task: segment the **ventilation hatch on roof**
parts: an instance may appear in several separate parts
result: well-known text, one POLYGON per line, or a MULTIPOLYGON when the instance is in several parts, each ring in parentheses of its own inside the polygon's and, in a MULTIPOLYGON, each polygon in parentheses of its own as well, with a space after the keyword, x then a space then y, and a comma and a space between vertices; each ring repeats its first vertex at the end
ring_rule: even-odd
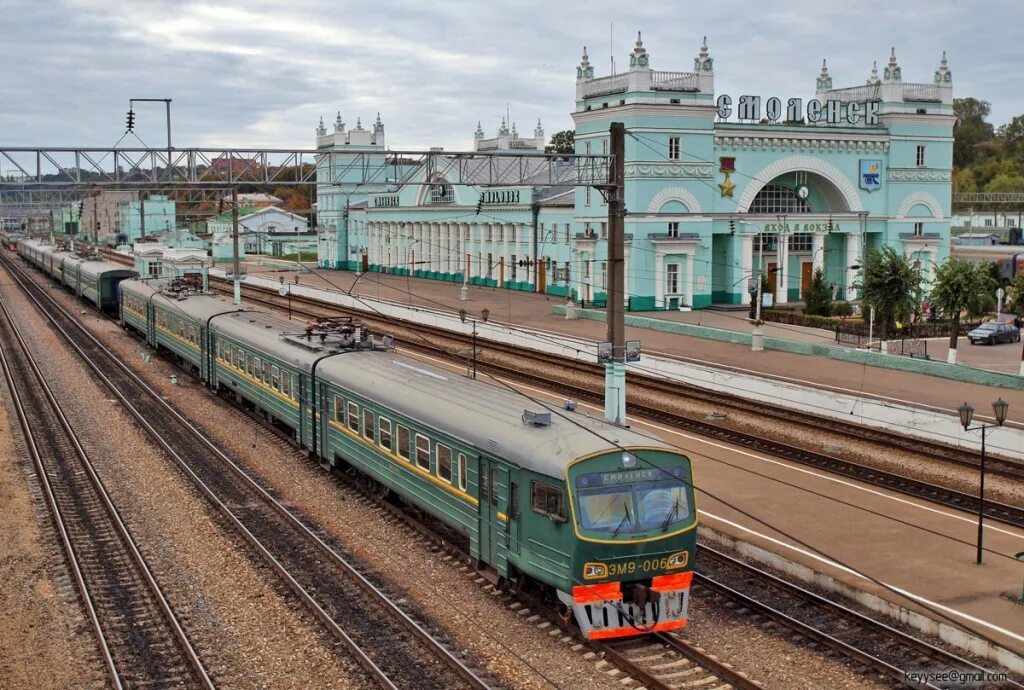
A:
POLYGON ((523 423, 528 426, 539 427, 546 427, 551 425, 551 412, 536 412, 524 409, 522 416, 523 423))

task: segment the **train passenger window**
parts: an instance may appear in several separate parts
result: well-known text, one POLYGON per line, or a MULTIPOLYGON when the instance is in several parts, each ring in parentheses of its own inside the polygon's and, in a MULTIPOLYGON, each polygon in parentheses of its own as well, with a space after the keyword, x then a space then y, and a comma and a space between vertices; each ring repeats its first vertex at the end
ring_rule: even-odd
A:
POLYGON ((419 467, 428 471, 430 470, 430 439, 420 434, 416 434, 416 462, 419 467))
POLYGON ((339 396, 335 395, 334 398, 334 404, 335 410, 334 417, 335 421, 340 422, 344 422, 344 416, 345 404, 343 399, 339 396))
POLYGON ((499 476, 497 468, 492 468, 490 472, 490 480, 491 490, 490 499, 492 506, 498 506, 498 494, 499 476))
POLYGON ((276 365, 272 365, 270 372, 270 384, 272 388, 277 389, 279 388, 279 369, 276 365))
POLYGON ((467 489, 467 475, 468 471, 467 466, 467 458, 465 454, 459 453, 458 456, 458 468, 459 488, 464 491, 467 489))
POLYGON ((566 519, 563 492, 559 488, 535 481, 531 485, 531 506, 534 511, 543 514, 556 521, 564 522, 566 519))
POLYGON ((251 372, 258 380, 260 377, 260 373, 262 368, 261 359, 258 357, 253 357, 253 371, 251 372))
POLYGON ((372 441, 374 440, 374 414, 371 410, 363 408, 363 431, 364 437, 372 441))
POLYGON ((440 478, 451 484, 452 482, 452 452, 450 448, 438 442, 435 446, 437 473, 440 478))
POLYGON ((511 482, 509 490, 509 514, 511 519, 517 519, 520 514, 519 508, 518 485, 516 482, 511 482))
POLYGON ((263 361, 262 378, 263 383, 270 383, 270 368, 271 366, 269 361, 265 360, 263 361))
POLYGON ((409 429, 400 425, 397 427, 398 447, 398 455, 408 460, 411 458, 410 451, 410 438, 409 429))
POLYGON ((250 354, 246 354, 246 363, 245 372, 252 376, 253 370, 253 356, 250 354))
POLYGON ((292 388, 292 378, 290 373, 286 372, 282 372, 282 393, 287 396, 291 398, 292 388))
POLYGON ((357 404, 353 402, 348 402, 348 426, 350 429, 358 434, 359 430, 359 409, 357 404))
POLYGON ((380 417, 378 422, 379 426, 379 441, 380 445, 388 450, 393 450, 392 445, 392 428, 390 420, 380 417))

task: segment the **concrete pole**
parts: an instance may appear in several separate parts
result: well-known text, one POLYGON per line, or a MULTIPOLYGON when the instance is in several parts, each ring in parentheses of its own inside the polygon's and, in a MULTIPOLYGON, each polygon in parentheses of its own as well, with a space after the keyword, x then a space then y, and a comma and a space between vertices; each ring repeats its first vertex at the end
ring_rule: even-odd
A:
POLYGON ((240 269, 239 246, 239 222, 238 199, 238 186, 232 188, 232 229, 233 251, 233 262, 232 267, 234 291, 234 304, 239 305, 241 300, 240 289, 240 269))
POLYGON ((607 331, 606 340, 612 343, 612 362, 606 365, 605 414, 607 420, 620 425, 625 424, 625 398, 624 281, 625 276, 624 257, 624 162, 625 130, 623 122, 612 122, 610 129, 610 149, 613 159, 608 208, 609 237, 608 248, 609 272, 608 276, 607 331))

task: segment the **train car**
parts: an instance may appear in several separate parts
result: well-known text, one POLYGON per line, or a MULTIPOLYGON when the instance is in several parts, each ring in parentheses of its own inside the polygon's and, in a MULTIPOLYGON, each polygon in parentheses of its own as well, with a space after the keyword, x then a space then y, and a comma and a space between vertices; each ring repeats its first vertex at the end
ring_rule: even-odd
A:
POLYGON ((696 545, 696 516, 690 460, 669 445, 576 412, 547 410, 515 393, 436 368, 374 346, 371 336, 357 326, 329 320, 303 325, 254 309, 242 309, 219 297, 176 291, 166 284, 129 280, 121 284, 122 322, 197 371, 206 383, 292 432, 296 441, 330 469, 356 469, 383 491, 393 493, 463 535, 481 570, 513 586, 539 589, 568 616, 572 615, 588 639, 606 639, 684 627, 696 545))
POLYGON ((78 296, 87 300, 103 312, 115 313, 119 306, 118 293, 119 285, 123 280, 138 276, 136 271, 125 266, 100 260, 94 256, 86 257, 74 255, 65 258, 62 264, 62 282, 78 296))
POLYGON ((997 245, 979 246, 961 245, 951 244, 950 249, 950 256, 974 263, 994 263, 998 266, 1000 283, 1005 286, 1024 272, 1024 246, 1018 245, 997 245))

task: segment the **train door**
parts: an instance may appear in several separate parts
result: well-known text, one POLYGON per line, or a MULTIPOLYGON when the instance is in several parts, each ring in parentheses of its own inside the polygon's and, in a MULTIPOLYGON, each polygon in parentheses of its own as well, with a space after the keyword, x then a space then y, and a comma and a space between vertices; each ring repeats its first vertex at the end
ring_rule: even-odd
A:
POLYGON ((319 437, 319 447, 318 454, 327 462, 333 460, 328 447, 329 437, 329 431, 330 427, 328 422, 331 417, 329 405, 330 404, 328 386, 320 382, 319 387, 319 391, 314 390, 314 395, 319 395, 318 416, 312 420, 314 425, 314 433, 317 433, 319 437))
POLYGON ((510 468, 508 472, 507 512, 506 529, 508 554, 515 556, 519 554, 521 538, 520 500, 521 502, 520 489, 521 483, 519 479, 519 472, 517 468, 510 468))
POLYGON ((301 373, 298 376, 299 423, 298 438, 300 448, 305 448, 306 444, 305 440, 306 436, 305 432, 307 416, 307 379, 305 375, 301 373))
POLYGON ((480 480, 481 484, 479 508, 480 512, 481 558, 494 568, 503 577, 507 572, 507 554, 509 541, 508 522, 508 502, 509 474, 507 468, 493 460, 481 457, 480 468, 480 480))

